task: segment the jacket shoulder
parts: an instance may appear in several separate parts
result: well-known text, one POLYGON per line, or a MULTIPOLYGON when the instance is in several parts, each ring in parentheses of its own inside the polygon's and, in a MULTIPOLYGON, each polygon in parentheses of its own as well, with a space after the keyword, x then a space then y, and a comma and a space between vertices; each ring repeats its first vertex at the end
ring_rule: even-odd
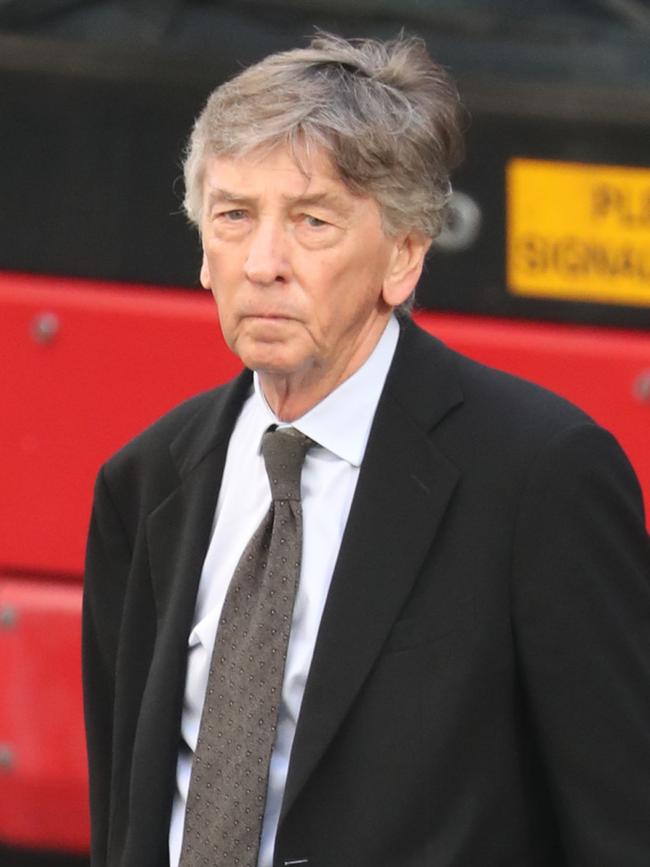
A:
POLYGON ((563 397, 540 385, 481 363, 449 347, 422 329, 408 327, 402 356, 403 362, 393 390, 397 398, 424 427, 429 427, 439 447, 458 466, 484 466, 490 463, 513 475, 523 472, 556 438, 575 431, 580 438, 583 432, 591 442, 591 435, 605 432, 585 411, 563 397), (444 407, 433 414, 433 429, 428 423, 432 405, 444 407))
POLYGON ((132 519, 138 514, 149 510, 164 499, 179 484, 183 471, 201 459, 217 441, 221 430, 230 430, 250 385, 250 377, 245 373, 226 384, 193 396, 167 412, 118 450, 101 468, 100 474, 118 511, 132 519))
POLYGON ((445 391, 442 403, 455 408, 449 415, 450 423, 463 422, 479 425, 481 429, 493 429, 505 435, 508 430, 530 437, 537 433, 543 436, 567 425, 594 423, 586 412, 560 395, 533 382, 477 361, 450 347, 428 332, 413 323, 407 323, 403 328, 400 369, 395 382, 397 392, 407 390, 411 405, 441 402, 440 393, 445 391))
POLYGON ((478 362, 452 350, 448 349, 461 381, 461 386, 470 406, 476 405, 477 411, 490 414, 495 425, 522 427, 522 431, 534 423, 534 429, 549 432, 565 426, 586 423, 595 424, 594 420, 581 408, 556 392, 526 379, 478 362))
POLYGON ((218 400, 220 392, 224 391, 224 385, 216 388, 194 395, 166 412, 120 448, 105 463, 108 474, 112 474, 132 461, 150 460, 160 453, 166 453, 177 435, 191 422, 206 415, 218 400))

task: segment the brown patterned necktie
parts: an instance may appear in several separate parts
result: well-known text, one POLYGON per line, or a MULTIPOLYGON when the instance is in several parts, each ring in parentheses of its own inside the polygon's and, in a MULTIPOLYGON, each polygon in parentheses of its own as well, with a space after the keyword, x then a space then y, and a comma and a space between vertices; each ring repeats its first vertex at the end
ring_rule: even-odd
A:
POLYGON ((188 795, 180 867, 256 867, 266 799, 269 764, 275 737, 291 621, 300 570, 302 543, 302 513, 300 497, 300 480, 303 461, 312 441, 293 427, 265 432, 261 447, 272 492, 271 506, 243 553, 229 585, 216 636, 188 795))

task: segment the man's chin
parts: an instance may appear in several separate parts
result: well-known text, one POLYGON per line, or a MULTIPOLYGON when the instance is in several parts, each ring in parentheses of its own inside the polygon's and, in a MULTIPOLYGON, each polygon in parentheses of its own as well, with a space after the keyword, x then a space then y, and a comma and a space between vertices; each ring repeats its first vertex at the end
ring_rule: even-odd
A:
POLYGON ((245 366, 263 375, 283 377, 292 375, 300 369, 300 365, 296 356, 281 345, 271 344, 265 344, 238 353, 245 366))

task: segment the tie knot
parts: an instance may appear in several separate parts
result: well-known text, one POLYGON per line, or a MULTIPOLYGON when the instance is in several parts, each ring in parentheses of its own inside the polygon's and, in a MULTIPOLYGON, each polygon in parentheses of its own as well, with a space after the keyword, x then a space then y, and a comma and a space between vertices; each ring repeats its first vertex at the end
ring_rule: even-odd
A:
POLYGON ((294 428, 282 428, 268 431, 264 434, 261 447, 270 484, 272 500, 300 500, 300 482, 302 467, 306 453, 313 444, 311 439, 294 428))

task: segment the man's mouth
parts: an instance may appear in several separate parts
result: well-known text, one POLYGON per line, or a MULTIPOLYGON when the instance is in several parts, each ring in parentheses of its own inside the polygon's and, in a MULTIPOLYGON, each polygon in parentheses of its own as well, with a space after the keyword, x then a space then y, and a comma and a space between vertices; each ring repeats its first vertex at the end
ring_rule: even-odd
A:
POLYGON ((257 311, 244 314, 244 318, 268 320, 268 321, 285 320, 290 320, 295 318, 295 317, 283 312, 268 312, 257 311))

